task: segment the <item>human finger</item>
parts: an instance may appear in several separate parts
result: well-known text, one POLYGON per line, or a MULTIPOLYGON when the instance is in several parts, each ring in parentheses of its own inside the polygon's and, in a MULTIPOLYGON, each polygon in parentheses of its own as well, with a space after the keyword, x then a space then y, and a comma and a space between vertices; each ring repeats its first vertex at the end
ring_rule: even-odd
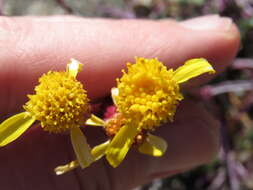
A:
MULTIPOLYGON (((60 70, 64 69, 66 63, 72 57, 77 59, 84 64, 84 70, 78 76, 85 86, 91 99, 101 98, 110 93, 111 87, 115 86, 115 78, 121 76, 121 69, 124 68, 127 61, 133 61, 134 56, 151 57, 157 57, 169 67, 176 68, 188 59, 196 57, 203 57, 207 59, 211 62, 218 73, 226 68, 230 61, 234 58, 239 46, 239 35, 236 27, 230 19, 217 16, 211 16, 203 17, 178 23, 178 22, 170 20, 155 21, 141 20, 116 20, 94 19, 87 19, 75 17, 68 17, 59 16, 55 17, 1 17, 0 22, 0 85, 1 89, 0 100, 1 114, 14 112, 20 109, 27 99, 26 94, 32 93, 33 89, 37 82, 38 77, 49 70, 60 70), (199 27, 202 23, 203 27, 199 27)), ((191 84, 197 85, 203 83, 207 76, 192 80, 191 84)))

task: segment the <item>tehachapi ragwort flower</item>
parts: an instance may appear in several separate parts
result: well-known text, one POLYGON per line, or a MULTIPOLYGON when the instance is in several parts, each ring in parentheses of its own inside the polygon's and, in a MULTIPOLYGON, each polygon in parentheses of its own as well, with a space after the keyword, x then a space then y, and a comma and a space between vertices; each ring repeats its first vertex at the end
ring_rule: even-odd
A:
POLYGON ((128 72, 123 70, 123 76, 119 79, 117 79, 117 88, 112 89, 112 96, 118 112, 124 120, 124 124, 120 128, 115 134, 106 150, 106 158, 113 167, 117 167, 122 162, 133 143, 138 144, 138 138, 142 139, 141 143, 139 143, 138 150, 143 153, 155 156, 161 156, 166 151, 167 145, 165 141, 159 137, 150 134, 149 132, 153 131, 163 123, 170 121, 173 121, 177 106, 183 98, 182 94, 180 92, 180 84, 187 81, 192 78, 205 73, 213 73, 215 72, 212 66, 204 59, 191 59, 174 71, 173 69, 167 69, 162 63, 155 59, 136 58, 136 64, 127 63, 128 72))
POLYGON ((4 146, 15 140, 27 130, 36 120, 40 122, 43 130, 53 133, 58 133, 70 131, 71 140, 78 162, 82 168, 86 167, 94 161, 94 158, 91 154, 91 149, 87 142, 85 137, 79 127, 83 125, 90 115, 90 107, 86 92, 83 87, 83 85, 76 79, 77 73, 81 70, 82 66, 77 60, 72 59, 68 65, 66 71, 58 72, 50 71, 39 78, 39 84, 35 88, 35 94, 31 95, 28 95, 29 101, 24 106, 25 112, 17 114, 9 118, 0 124, 0 146, 4 146))
MULTIPOLYGON (((113 88, 111 91, 113 101, 117 109, 113 117, 104 121, 93 115, 86 121, 86 125, 103 126, 106 133, 109 138, 106 142, 96 146, 92 150, 92 154, 97 160, 105 154, 108 161, 113 167, 117 167, 122 162, 131 146, 135 145, 141 153, 157 157, 163 155, 168 147, 166 141, 161 138, 150 133, 160 126, 161 124, 169 121, 172 122, 176 111, 176 107, 183 98, 183 96, 180 91, 180 84, 187 81, 192 78, 200 75, 204 73, 215 73, 213 67, 209 64, 207 60, 201 58, 188 60, 186 63, 174 71, 173 69, 167 69, 162 63, 155 59, 136 58, 136 64, 127 63, 128 72, 123 71, 123 76, 119 79, 117 79, 117 88, 113 88)), ((62 174, 71 170, 79 166, 78 161, 73 161, 68 164, 60 166, 55 169, 56 174, 62 174)))

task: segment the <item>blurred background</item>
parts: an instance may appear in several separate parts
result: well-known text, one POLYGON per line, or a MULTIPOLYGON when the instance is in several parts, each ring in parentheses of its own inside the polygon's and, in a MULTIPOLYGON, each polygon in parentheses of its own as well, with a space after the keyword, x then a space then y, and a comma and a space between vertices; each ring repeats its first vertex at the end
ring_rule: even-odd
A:
POLYGON ((209 84, 201 88, 196 94, 200 98, 204 101, 214 116, 220 121, 221 127, 221 140, 222 144, 220 152, 216 160, 209 164, 197 168, 188 172, 166 179, 158 179, 147 185, 135 189, 141 190, 204 190, 248 190, 253 189, 253 87, 253 0, 0 0, 0 15, 12 16, 17 15, 42 15, 71 14, 88 17, 103 17, 132 19, 137 18, 158 19, 170 17, 179 20, 207 14, 216 14, 231 17, 238 26, 240 30, 242 38, 242 43, 241 48, 237 57, 231 64, 229 69, 209 84))

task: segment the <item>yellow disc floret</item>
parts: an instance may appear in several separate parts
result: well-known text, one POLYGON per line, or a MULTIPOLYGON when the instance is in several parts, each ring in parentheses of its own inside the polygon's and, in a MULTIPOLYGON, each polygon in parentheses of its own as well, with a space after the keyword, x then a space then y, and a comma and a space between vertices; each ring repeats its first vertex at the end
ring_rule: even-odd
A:
POLYGON ((118 109, 119 112, 123 114, 127 122, 132 122, 136 123, 137 127, 141 129, 153 130, 163 122, 165 122, 169 120, 172 121, 176 110, 176 106, 183 97, 180 92, 177 82, 173 80, 173 69, 168 70, 163 64, 156 59, 152 59, 136 58, 136 64, 127 63, 128 70, 128 74, 123 70, 123 76, 117 80, 118 86, 118 94, 115 98, 118 109))
POLYGON ((49 131, 55 133, 62 132, 73 128, 77 128, 84 124, 89 112, 88 99, 86 93, 87 92, 83 89, 83 85, 67 72, 55 72, 49 71, 48 73, 43 75, 39 80, 40 85, 36 86, 34 95, 28 95, 29 100, 23 108, 28 112, 34 117, 41 122, 41 126, 45 131, 49 131))

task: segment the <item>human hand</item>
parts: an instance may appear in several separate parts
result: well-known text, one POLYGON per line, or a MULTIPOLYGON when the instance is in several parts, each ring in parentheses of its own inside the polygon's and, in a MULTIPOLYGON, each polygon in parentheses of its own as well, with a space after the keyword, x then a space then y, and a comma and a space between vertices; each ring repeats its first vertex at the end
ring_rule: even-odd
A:
MULTIPOLYGON (((71 57, 75 58, 84 64, 84 70, 78 74, 78 79, 83 82, 91 100, 99 99, 109 95, 111 89, 115 84, 115 78, 121 75, 121 69, 125 67, 125 62, 133 60, 134 56, 138 56, 150 58, 157 57, 169 67, 176 68, 186 60, 190 58, 201 57, 208 59, 218 73, 224 70, 235 56, 239 46, 239 35, 237 30, 230 20, 220 18, 216 16, 204 17, 179 23, 172 20, 151 21, 139 20, 116 20, 86 19, 75 17, 58 17, 30 17, 10 18, 2 17, 0 21, 0 81, 1 93, 0 106, 1 120, 5 119, 7 114, 19 111, 26 100, 26 94, 31 93, 39 77, 49 70, 64 70, 66 64, 71 57)), ((61 176, 55 176, 53 169, 57 166, 68 162, 74 159, 71 145, 68 136, 45 133, 38 127, 34 126, 20 138, 6 147, 1 148, 0 155, 1 179, 0 177, 1 188, 6 190, 13 189, 74 189, 128 189, 150 181, 155 178, 168 176, 185 171, 201 164, 207 163, 214 158, 218 150, 219 132, 218 123, 204 109, 201 104, 186 99, 181 103, 176 114, 175 122, 167 124, 156 131, 158 135, 163 137, 168 143, 168 149, 164 157, 156 158, 143 155, 131 150, 126 158, 118 168, 113 169, 103 158, 84 170, 77 169, 61 176)), ((98 128, 89 128, 84 131, 91 144, 95 145, 103 141, 103 133, 98 128)), ((183 88, 196 87, 210 79, 212 75, 207 75, 191 80, 183 88)))

